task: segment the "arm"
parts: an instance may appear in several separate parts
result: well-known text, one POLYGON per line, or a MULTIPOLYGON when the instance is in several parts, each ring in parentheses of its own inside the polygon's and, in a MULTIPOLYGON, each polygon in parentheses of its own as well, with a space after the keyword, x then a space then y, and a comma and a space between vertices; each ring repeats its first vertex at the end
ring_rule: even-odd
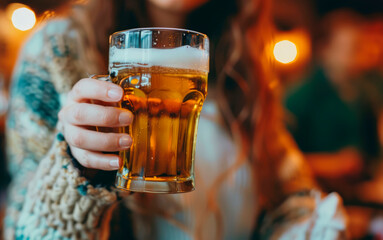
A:
POLYGON ((278 139, 281 146, 285 149, 285 153, 279 162, 274 162, 276 170, 275 177, 279 183, 279 189, 274 189, 282 194, 284 200, 276 206, 266 211, 260 229, 260 239, 327 239, 331 240, 336 239, 346 239, 346 225, 347 221, 342 202, 342 200, 338 194, 334 193, 327 195, 323 194, 313 179, 310 168, 304 160, 302 153, 300 153, 290 135, 281 127, 278 132, 280 136, 278 139))
POLYGON ((101 228, 106 225, 108 217, 100 219, 111 204, 116 201, 116 194, 103 187, 96 187, 91 185, 88 180, 81 176, 78 169, 73 166, 73 161, 69 154, 68 147, 62 135, 57 135, 58 114, 69 90, 81 75, 81 65, 78 61, 75 34, 67 34, 66 30, 60 32, 66 23, 56 22, 47 26, 35 34, 28 42, 22 53, 14 74, 10 110, 7 123, 7 148, 9 168, 12 178, 12 182, 10 187, 5 226, 6 239, 23 238, 41 239, 45 237, 52 239, 70 238, 92 239, 100 236, 101 228))
POLYGON ((337 193, 332 193, 326 196, 316 190, 312 190, 312 191, 304 193, 292 195, 282 204, 272 212, 269 213, 264 217, 259 238, 262 239, 274 240, 279 239, 315 239, 320 240, 324 239, 329 240, 339 240, 348 239, 347 225, 347 217, 340 197, 337 193))

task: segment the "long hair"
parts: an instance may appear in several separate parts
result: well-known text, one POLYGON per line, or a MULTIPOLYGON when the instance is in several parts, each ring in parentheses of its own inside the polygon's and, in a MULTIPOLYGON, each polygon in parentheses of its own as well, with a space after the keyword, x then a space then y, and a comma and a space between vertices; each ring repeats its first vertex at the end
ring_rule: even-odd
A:
MULTIPOLYGON (((210 210, 215 214, 218 224, 222 227, 221 213, 217 207, 217 193, 219 186, 228 175, 233 174, 246 161, 250 161, 253 167, 254 179, 261 209, 271 209, 281 202, 290 189, 285 191, 279 170, 288 151, 295 148, 282 123, 281 108, 277 95, 278 81, 272 74, 270 60, 267 53, 266 45, 271 42, 272 32, 271 16, 271 0, 210 0, 204 5, 190 14, 186 22, 186 27, 190 29, 205 33, 209 36, 211 43, 211 58, 209 78, 209 87, 214 88, 220 112, 233 142, 239 147, 240 151, 234 165, 215 179, 215 183, 209 192, 208 198, 210 210)), ((130 28, 150 26, 150 21, 145 10, 145 1, 133 1, 117 0, 113 1, 93 0, 86 5, 80 7, 84 17, 75 19, 87 28, 87 45, 101 53, 97 56, 105 61, 108 46, 105 40, 111 32, 130 28), (105 21, 109 16, 113 21, 105 21), (91 19, 84 19, 89 15, 91 19), (101 15, 99 11, 106 12, 101 15)), ((195 229, 203 226, 203 218, 195 229)), ((87 54, 94 59, 97 54, 87 54)), ((217 240, 223 237, 217 235, 217 240)), ((81 16, 80 13, 73 16, 81 16)), ((311 185, 308 180, 306 184, 311 185)))

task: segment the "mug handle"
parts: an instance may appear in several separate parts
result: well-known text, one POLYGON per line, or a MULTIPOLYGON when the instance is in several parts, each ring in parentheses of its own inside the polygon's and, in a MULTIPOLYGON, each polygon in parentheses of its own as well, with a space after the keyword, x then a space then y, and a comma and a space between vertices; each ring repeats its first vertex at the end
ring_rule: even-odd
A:
POLYGON ((109 75, 99 75, 95 74, 88 77, 94 79, 95 79, 103 81, 112 82, 112 81, 109 75))

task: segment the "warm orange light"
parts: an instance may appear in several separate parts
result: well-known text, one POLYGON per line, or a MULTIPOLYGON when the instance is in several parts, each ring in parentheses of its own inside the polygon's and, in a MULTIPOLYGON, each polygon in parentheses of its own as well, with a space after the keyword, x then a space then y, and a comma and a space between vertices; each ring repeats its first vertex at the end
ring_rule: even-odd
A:
POLYGON ((273 53, 276 60, 280 62, 285 64, 293 62, 296 58, 298 53, 296 45, 292 42, 288 40, 283 40, 278 42, 277 42, 274 47, 273 53))
POLYGON ((22 31, 25 31, 33 28, 36 22, 36 18, 35 14, 31 9, 24 7, 20 7, 13 11, 11 19, 14 27, 22 31))

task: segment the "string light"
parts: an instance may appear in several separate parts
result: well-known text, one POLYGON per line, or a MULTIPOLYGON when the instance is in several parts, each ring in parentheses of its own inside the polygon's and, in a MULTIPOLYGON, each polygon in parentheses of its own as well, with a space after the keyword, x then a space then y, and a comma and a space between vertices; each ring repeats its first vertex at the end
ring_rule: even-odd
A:
POLYGON ((30 9, 26 7, 21 7, 16 9, 15 9, 12 14, 11 20, 14 27, 22 31, 25 31, 33 28, 36 22, 36 17, 34 12, 30 9))
POLYGON ((296 59, 298 51, 296 45, 292 42, 288 40, 283 40, 278 42, 277 42, 274 47, 273 53, 276 60, 282 63, 287 64, 292 62, 296 59))

